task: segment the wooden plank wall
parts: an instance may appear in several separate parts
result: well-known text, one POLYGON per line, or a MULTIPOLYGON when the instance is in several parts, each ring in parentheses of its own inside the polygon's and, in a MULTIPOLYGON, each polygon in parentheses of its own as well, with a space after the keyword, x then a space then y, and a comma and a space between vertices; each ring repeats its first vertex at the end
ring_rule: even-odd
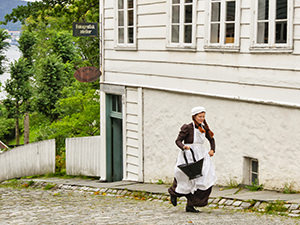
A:
POLYGON ((141 154, 142 149, 140 148, 142 142, 140 133, 140 129, 141 123, 140 125, 139 110, 140 105, 139 98, 139 93, 137 88, 127 88, 126 91, 126 123, 125 121, 126 127, 126 139, 125 160, 126 165, 125 166, 125 179, 127 180, 142 181, 141 172, 142 167, 141 160, 142 155, 141 154))

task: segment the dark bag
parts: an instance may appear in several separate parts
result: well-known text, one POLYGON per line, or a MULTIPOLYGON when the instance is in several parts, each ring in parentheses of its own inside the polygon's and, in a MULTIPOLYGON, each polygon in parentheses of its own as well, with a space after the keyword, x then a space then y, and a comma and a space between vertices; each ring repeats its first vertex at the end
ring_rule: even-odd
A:
POLYGON ((195 162, 188 163, 187 157, 186 156, 185 151, 183 151, 184 157, 186 164, 184 164, 178 165, 178 168, 182 170, 189 178, 189 180, 191 180, 202 176, 202 170, 204 158, 200 159, 201 160, 196 161, 193 150, 191 148, 190 150, 192 154, 193 160, 195 162))

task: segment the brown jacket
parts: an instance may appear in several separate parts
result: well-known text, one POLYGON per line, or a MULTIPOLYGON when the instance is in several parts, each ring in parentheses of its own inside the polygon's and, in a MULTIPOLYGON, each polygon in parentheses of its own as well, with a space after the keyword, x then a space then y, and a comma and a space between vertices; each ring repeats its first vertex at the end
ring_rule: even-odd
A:
MULTIPOLYGON (((177 138, 175 142, 178 147, 179 147, 182 151, 185 143, 186 144, 192 144, 194 140, 194 127, 193 123, 189 123, 191 124, 185 124, 182 126, 177 138), (184 144, 183 143, 181 142, 184 142, 184 144)), ((205 135, 208 140, 209 140, 211 149, 215 151, 215 142, 214 138, 209 135, 209 132, 206 131, 205 135)))

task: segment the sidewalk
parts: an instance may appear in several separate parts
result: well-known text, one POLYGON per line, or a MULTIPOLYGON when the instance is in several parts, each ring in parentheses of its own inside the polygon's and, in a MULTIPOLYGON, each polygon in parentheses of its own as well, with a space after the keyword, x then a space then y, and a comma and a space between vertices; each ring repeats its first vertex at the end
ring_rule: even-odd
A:
MULTIPOLYGON (((236 209, 244 209, 253 208, 258 210, 256 211, 263 211, 267 205, 278 200, 283 202, 289 216, 300 217, 300 194, 286 194, 274 191, 257 191, 253 192, 246 189, 240 191, 236 188, 229 189, 225 189, 215 186, 214 185, 209 201, 209 207, 236 209)), ((94 191, 116 194, 124 193, 124 191, 131 192, 137 192, 159 196, 158 199, 169 200, 169 195, 167 191, 169 185, 163 184, 154 184, 133 182, 129 181, 111 182, 112 183, 104 182, 100 182, 96 180, 73 178, 72 179, 50 178, 39 178, 37 179, 27 179, 33 181, 38 184, 45 184, 49 183, 54 184, 59 188, 64 189, 77 189, 89 191, 94 191)), ((185 200, 181 198, 183 202, 185 200)))

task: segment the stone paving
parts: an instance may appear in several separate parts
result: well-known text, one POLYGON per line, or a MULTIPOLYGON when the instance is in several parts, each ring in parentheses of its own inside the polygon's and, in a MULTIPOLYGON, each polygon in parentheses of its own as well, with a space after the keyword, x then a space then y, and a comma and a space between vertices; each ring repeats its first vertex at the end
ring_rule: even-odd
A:
MULTIPOLYGON (((180 204, 176 207, 173 207, 170 202, 158 195, 146 198, 136 192, 128 194, 126 190, 106 189, 98 189, 85 187, 57 186, 49 190, 45 190, 46 185, 44 188, 35 187, 16 189, 8 188, 0 188, 0 225, 13 224, 21 225, 26 224, 86 224, 132 224, 176 224, 228 224, 232 225, 239 224, 245 225, 260 224, 266 225, 271 224, 278 224, 282 225, 291 224, 300 224, 300 220, 298 219, 280 216, 241 212, 223 209, 215 209, 208 207, 201 208, 201 213, 197 214, 189 213, 184 212, 184 204, 180 204)), ((236 202, 225 203, 226 206, 230 206, 236 202)), ((49 184, 47 188, 52 188, 49 184)))

